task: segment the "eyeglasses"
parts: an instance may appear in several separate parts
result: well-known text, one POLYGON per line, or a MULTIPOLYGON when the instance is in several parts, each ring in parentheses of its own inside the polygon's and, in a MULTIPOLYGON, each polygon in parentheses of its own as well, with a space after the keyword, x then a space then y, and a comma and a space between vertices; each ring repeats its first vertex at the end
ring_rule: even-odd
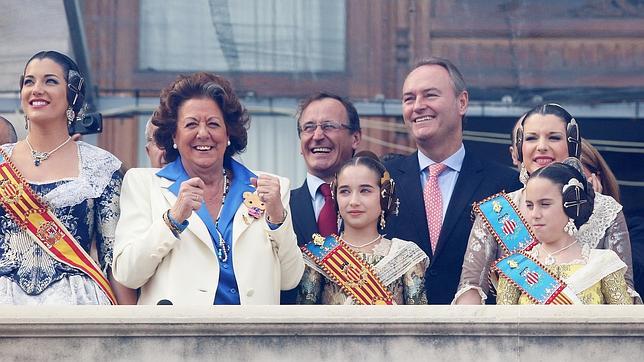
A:
POLYGON ((317 128, 320 127, 323 133, 327 134, 336 132, 342 129, 351 129, 350 127, 344 124, 334 121, 326 121, 318 123, 312 122, 308 122, 301 126, 298 126, 299 133, 310 135, 314 133, 317 128))

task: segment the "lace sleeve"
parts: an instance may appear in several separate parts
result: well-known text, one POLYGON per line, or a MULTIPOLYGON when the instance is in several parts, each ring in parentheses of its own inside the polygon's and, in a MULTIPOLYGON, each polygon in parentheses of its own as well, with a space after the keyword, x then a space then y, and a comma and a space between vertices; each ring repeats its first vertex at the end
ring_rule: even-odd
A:
POLYGON ((614 220, 607 229, 603 239, 600 243, 600 248, 613 250, 628 267, 624 276, 626 283, 631 290, 634 289, 631 247, 630 237, 628 231, 627 226, 623 212, 620 211, 614 220))
POLYGON ((605 300, 605 304, 633 304, 633 298, 629 295, 627 286, 622 271, 617 271, 608 275, 601 280, 601 290, 605 300))
POLYGON ((428 304, 427 296, 425 286, 425 276, 426 263, 424 261, 418 263, 407 271, 403 276, 404 300, 405 304, 410 305, 424 305, 428 304))
POLYGON ((465 253, 460 281, 457 294, 460 295, 467 290, 472 289, 476 289, 481 293, 487 295, 489 291, 489 283, 488 279, 491 265, 497 256, 498 246, 491 233, 487 230, 481 217, 477 216, 469 236, 468 245, 465 253))
POLYGON ((320 304, 321 300, 323 280, 324 276, 306 265, 305 267, 303 275, 297 290, 296 304, 320 304))
POLYGON ((497 304, 502 305, 514 305, 518 304, 519 299, 521 295, 521 291, 517 287, 513 285, 504 278, 499 278, 499 281, 497 291, 497 304))
POLYGON ((115 231, 120 213, 120 193, 122 181, 122 175, 118 170, 113 173, 110 181, 105 188, 99 198, 96 199, 94 212, 96 223, 95 227, 96 233, 96 244, 100 266, 105 273, 112 264, 113 248, 115 237, 115 231))

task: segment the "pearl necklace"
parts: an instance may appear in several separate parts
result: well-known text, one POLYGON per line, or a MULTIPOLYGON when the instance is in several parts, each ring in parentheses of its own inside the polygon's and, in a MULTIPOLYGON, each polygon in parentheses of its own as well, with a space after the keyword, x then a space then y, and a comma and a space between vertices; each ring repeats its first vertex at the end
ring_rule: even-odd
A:
POLYGON ((222 198, 221 205, 216 221, 215 225, 215 229, 217 233, 220 241, 216 244, 217 248, 217 255, 220 261, 225 262, 228 260, 228 254, 229 248, 222 234, 219 230, 219 226, 218 225, 222 210, 224 206, 226 197, 230 187, 230 181, 227 175, 226 169, 224 167, 223 171, 224 185, 224 189, 222 194, 222 198))
POLYGON ((61 148, 65 145, 71 140, 70 136, 62 143, 58 146, 49 152, 45 152, 35 151, 29 140, 28 135, 25 140, 31 152, 31 156, 33 160, 36 167, 39 166, 41 162, 47 160, 50 156, 61 148))
POLYGON ((547 253, 548 254, 545 259, 544 263, 547 267, 548 266, 555 264, 556 260, 554 256, 566 250, 577 243, 577 240, 574 240, 573 242, 556 251, 551 253, 546 250, 543 244, 541 244, 541 249, 547 253))
POLYGON ((353 248, 363 248, 373 244, 381 239, 384 235, 380 234, 374 239, 370 241, 363 245, 356 245, 351 243, 344 238, 344 234, 341 234, 340 237, 347 245, 353 248))

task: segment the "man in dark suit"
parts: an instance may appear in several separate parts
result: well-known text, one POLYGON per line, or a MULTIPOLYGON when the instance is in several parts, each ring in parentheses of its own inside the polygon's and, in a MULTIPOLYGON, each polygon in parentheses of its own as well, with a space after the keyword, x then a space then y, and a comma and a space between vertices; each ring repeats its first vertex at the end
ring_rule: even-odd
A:
POLYGON ((387 223, 387 236, 399 238, 416 242, 429 256, 431 261, 425 275, 428 300, 430 304, 449 304, 454 297, 460 277, 461 269, 470 231, 473 223, 470 215, 472 203, 503 190, 511 191, 519 188, 518 174, 508 167, 489 162, 470 152, 463 146, 463 121, 468 105, 468 94, 462 75, 450 61, 437 58, 428 58, 418 63, 406 78, 403 87, 402 105, 404 122, 417 145, 418 151, 406 157, 394 159, 385 164, 396 183, 400 202, 400 212, 387 223))
MULTIPOLYGON (((300 246, 311 240, 311 234, 321 232, 318 228, 318 219, 326 202, 321 189, 322 184, 330 184, 339 168, 343 164, 352 157, 361 140, 360 121, 356 110, 352 103, 342 97, 334 94, 321 92, 311 95, 300 103, 297 115, 297 126, 301 149, 307 168, 306 180, 301 187, 291 191, 290 200, 290 206, 294 229, 300 246)), ((282 293, 281 304, 291 304, 295 302, 296 289, 282 293)))

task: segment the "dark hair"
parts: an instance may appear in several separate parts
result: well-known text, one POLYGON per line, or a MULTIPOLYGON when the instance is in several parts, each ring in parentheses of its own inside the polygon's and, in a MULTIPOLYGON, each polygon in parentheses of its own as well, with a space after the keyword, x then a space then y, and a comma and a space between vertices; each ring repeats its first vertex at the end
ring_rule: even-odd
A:
POLYGON ((165 158, 167 162, 175 161, 179 154, 177 150, 173 148, 173 137, 176 133, 178 110, 183 103, 190 99, 209 98, 216 102, 223 114, 230 143, 225 152, 225 157, 230 157, 244 151, 247 145, 247 130, 249 126, 250 120, 247 110, 242 105, 235 94, 229 81, 220 76, 204 72, 200 72, 189 75, 181 75, 171 84, 162 90, 160 97, 160 104, 158 110, 153 117, 152 123, 159 128, 154 133, 154 138, 159 148, 165 150, 165 158))
MULTIPOLYGON (((344 169, 350 166, 357 166, 362 165, 373 171, 377 175, 380 188, 380 205, 386 220, 390 215, 398 213, 398 204, 395 192, 395 182, 390 176, 385 167, 374 153, 370 151, 360 151, 352 158, 343 164, 338 171, 331 186, 332 194, 336 201, 337 189, 337 183, 338 177, 344 169)), ((337 207, 337 200, 336 202, 336 209, 337 207)))
POLYGON ((446 59, 437 57, 427 57, 429 58, 424 58, 416 62, 413 67, 412 71, 420 67, 430 65, 435 65, 443 67, 447 72, 449 76, 453 86, 454 90, 456 96, 467 90, 466 83, 462 74, 454 64, 450 61, 446 59))
POLYGON ((86 90, 84 79, 77 64, 68 56, 59 52, 49 50, 51 51, 41 51, 32 56, 27 62, 20 78, 20 90, 22 90, 27 66, 35 59, 50 59, 62 67, 64 78, 67 84, 67 101, 77 115, 82 108, 83 108, 86 90))
POLYGON ((618 202, 620 202, 620 192, 616 177, 605 160, 596 148, 588 141, 582 138, 581 149, 581 162, 583 166, 598 177, 602 185, 602 194, 613 197, 618 202))
POLYGON ((548 103, 546 104, 538 105, 526 113, 522 118, 521 125, 517 130, 516 135, 517 154, 519 161, 523 161, 522 148, 524 133, 523 128, 524 130, 525 121, 534 114, 543 115, 553 115, 561 119, 566 125, 566 137, 568 145, 568 155, 571 157, 579 158, 581 150, 581 135, 578 124, 574 117, 560 105, 555 103, 548 103))
MULTIPOLYGON (((4 117, 0 116, 0 123, 4 124, 6 128, 6 135, 0 135, 0 138, 6 138, 6 139, 2 141, 6 141, 6 143, 16 143, 17 141, 17 135, 14 127, 12 123, 4 117)), ((0 144, 5 143, 5 142, 0 142, 0 144)))
POLYGON ((588 183, 581 170, 581 166, 576 158, 569 158, 561 162, 554 162, 536 171, 531 175, 529 180, 536 178, 544 178, 549 180, 560 187, 562 193, 562 197, 564 212, 568 217, 573 219, 575 224, 578 228, 589 220, 594 208, 594 192, 592 186, 588 183))
POLYGON ((333 99, 339 101, 343 106, 347 114, 349 130, 353 133, 361 130, 359 115, 354 105, 347 99, 338 95, 328 92, 318 92, 307 97, 299 103, 296 117, 298 128, 298 134, 300 133, 299 124, 302 114, 307 107, 313 102, 325 99, 333 99))

